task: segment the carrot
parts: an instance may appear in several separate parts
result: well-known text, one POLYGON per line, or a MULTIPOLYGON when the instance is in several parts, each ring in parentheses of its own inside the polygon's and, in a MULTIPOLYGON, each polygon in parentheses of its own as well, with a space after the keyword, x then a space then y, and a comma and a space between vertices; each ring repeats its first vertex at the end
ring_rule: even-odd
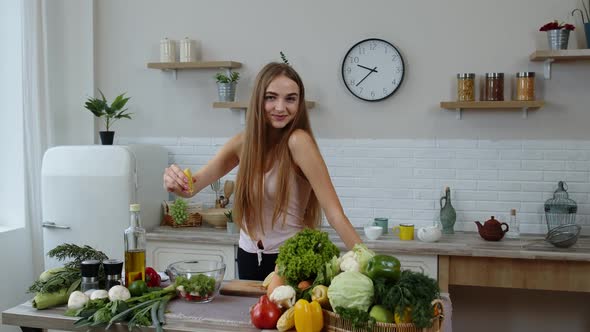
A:
POLYGON ((305 280, 300 282, 299 283, 297 287, 301 290, 305 290, 310 287, 311 287, 312 283, 309 281, 305 280))

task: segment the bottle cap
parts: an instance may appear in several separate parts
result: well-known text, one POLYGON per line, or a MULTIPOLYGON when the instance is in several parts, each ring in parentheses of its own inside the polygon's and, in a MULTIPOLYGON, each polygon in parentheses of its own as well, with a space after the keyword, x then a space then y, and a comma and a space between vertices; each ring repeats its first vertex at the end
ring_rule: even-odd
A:
POLYGON ((105 260, 102 262, 103 264, 105 275, 119 275, 119 277, 122 273, 123 261, 118 259, 107 259, 109 260, 105 260))
POLYGON ((130 210, 128 211, 135 212, 139 212, 140 210, 140 204, 131 204, 130 206, 130 210))
POLYGON ((81 272, 82 277, 98 277, 99 265, 100 267, 100 261, 96 260, 86 260, 81 262, 80 266, 81 272))

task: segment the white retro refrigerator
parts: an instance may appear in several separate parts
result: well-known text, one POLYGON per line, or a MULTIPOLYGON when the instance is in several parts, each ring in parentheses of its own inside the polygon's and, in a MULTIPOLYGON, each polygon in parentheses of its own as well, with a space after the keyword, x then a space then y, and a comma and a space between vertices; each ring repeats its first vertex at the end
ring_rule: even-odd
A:
POLYGON ((45 261, 45 269, 63 265, 63 263, 47 257, 46 252, 63 243, 72 243, 80 245, 88 245, 103 252, 110 258, 124 259, 124 231, 129 225, 129 205, 135 203, 141 204, 141 218, 143 226, 148 230, 158 225, 161 217, 161 204, 168 196, 163 188, 162 177, 164 169, 168 164, 168 153, 161 145, 146 145, 112 146, 95 145, 85 146, 60 146, 48 149, 44 155, 42 167, 42 190, 43 234, 45 261))

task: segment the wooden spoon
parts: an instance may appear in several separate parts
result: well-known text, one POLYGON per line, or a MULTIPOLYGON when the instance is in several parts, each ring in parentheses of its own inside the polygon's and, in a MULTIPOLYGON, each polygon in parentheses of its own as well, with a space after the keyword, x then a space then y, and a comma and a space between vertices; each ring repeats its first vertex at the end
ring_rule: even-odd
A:
POLYGON ((229 203, 229 199, 232 194, 233 194, 234 190, 234 185, 235 185, 234 181, 228 180, 226 180, 224 184, 224 190, 225 200, 226 198, 229 203))

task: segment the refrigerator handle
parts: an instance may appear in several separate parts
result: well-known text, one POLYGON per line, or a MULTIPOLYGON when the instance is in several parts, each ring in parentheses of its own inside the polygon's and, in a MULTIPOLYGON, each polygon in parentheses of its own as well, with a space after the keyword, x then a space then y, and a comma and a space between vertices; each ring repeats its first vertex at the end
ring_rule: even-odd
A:
POLYGON ((42 227, 47 228, 67 229, 70 229, 70 226, 68 226, 58 225, 53 222, 43 222, 42 225, 42 227))

